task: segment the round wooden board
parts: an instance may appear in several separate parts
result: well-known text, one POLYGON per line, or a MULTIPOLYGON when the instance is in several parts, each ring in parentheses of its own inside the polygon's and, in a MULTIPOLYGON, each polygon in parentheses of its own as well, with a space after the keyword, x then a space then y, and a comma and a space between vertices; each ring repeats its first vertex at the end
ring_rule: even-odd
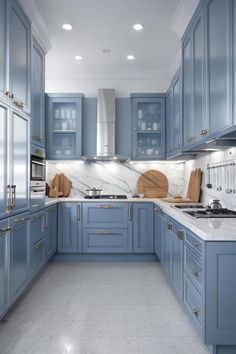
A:
POLYGON ((163 198, 167 196, 168 190, 168 180, 166 176, 161 172, 157 170, 148 170, 138 178, 137 184, 136 187, 138 193, 144 194, 144 197, 151 198, 163 198))

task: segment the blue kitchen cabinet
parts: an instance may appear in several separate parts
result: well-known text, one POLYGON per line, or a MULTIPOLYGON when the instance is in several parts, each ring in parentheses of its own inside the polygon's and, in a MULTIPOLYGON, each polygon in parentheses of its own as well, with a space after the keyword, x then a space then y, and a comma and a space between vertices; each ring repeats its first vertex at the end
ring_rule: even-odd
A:
POLYGON ((41 239, 33 245, 31 246, 30 253, 30 275, 31 279, 35 276, 36 276, 45 263, 46 259, 45 261, 45 237, 44 237, 41 239))
POLYGON ((46 259, 48 260, 57 250, 57 205, 58 204, 47 207, 45 210, 45 228, 46 236, 45 234, 46 244, 46 259))
POLYGON ((163 245, 164 239, 163 241, 164 235, 164 233, 166 229, 167 221, 165 214, 162 211, 160 207, 156 206, 155 207, 154 209, 155 213, 155 253, 159 260, 162 265, 163 259, 163 245))
POLYGON ((44 95, 45 87, 45 55, 42 49, 34 37, 33 36, 32 45, 32 64, 31 87, 31 143, 43 147, 45 146, 45 122, 44 101, 45 93, 44 95))
POLYGON ((114 229, 127 228, 128 226, 128 215, 130 214, 130 210, 131 206, 128 204, 130 203, 112 202, 110 201, 106 203, 102 202, 95 202, 83 203, 83 228, 110 228, 114 229))
POLYGON ((12 214, 23 212, 29 209, 29 121, 28 116, 16 109, 12 108, 6 104, 0 102, 0 126, 1 124, 0 140, 2 151, 0 159, 0 177, 1 182, 0 191, 0 217, 5 217, 12 214))
POLYGON ((10 262, 9 241, 10 241, 9 226, 8 221, 5 221, 0 223, 0 320, 2 316, 6 311, 9 306, 10 302, 10 267, 10 262))
POLYGON ((9 75, 8 90, 13 97, 13 102, 17 102, 25 111, 30 112, 30 83, 31 73, 31 26, 30 22, 28 18, 22 9, 17 0, 10 0, 9 3, 9 75))
POLYGON ((46 94, 46 120, 47 138, 46 151, 47 159, 79 159, 81 156, 82 141, 81 143, 82 133, 82 94, 46 94))
POLYGON ((200 143, 209 133, 207 116, 206 111, 206 69, 205 36, 204 9, 200 8, 183 39, 182 46, 182 58, 183 100, 183 140, 184 148, 200 143))
POLYGON ((172 225, 173 225, 172 229, 169 230, 170 234, 170 279, 176 293, 179 298, 182 299, 183 289, 183 243, 185 232, 181 225, 180 224, 175 222, 176 221, 172 221, 172 225))
POLYGON ((163 229, 163 240, 162 261, 163 267, 165 271, 168 278, 169 279, 170 279, 171 269, 171 239, 169 229, 170 231, 173 226, 169 218, 167 218, 167 221, 163 229))
POLYGON ((46 260, 45 255, 45 209, 43 209, 38 212, 31 214, 30 225, 30 275, 32 279, 38 272, 44 264, 46 260))
POLYGON ((30 228, 30 245, 32 246, 42 238, 45 236, 45 210, 43 209, 38 212, 31 214, 30 228))
POLYGON ((24 290, 28 284, 29 280, 29 250, 30 222, 30 218, 28 214, 21 214, 10 219, 10 226, 12 229, 10 232, 10 276, 11 282, 10 286, 11 290, 11 302, 14 302, 20 295, 24 290))
POLYGON ((145 160, 152 160, 165 158, 165 96, 156 94, 145 95, 131 94, 132 106, 132 159, 145 160))
POLYGON ((6 89, 6 52, 5 47, 6 49, 7 31, 7 21, 6 23, 7 15, 7 1, 5 0, 1 0, 0 3, 0 94, 1 94, 5 93, 6 89))
POLYGON ((76 203, 72 202, 67 202, 63 203, 60 203, 58 207, 58 253, 76 253, 79 251, 78 244, 79 225, 81 221, 81 204, 76 203))
POLYGON ((153 203, 138 202, 133 204, 133 210, 132 214, 133 224, 133 253, 154 253, 154 222, 153 203))
POLYGON ((206 4, 206 27, 207 49, 207 60, 208 80, 207 102, 209 118, 209 135, 214 134, 232 125, 232 112, 231 108, 232 92, 232 42, 232 4, 231 0, 209 0, 206 4))
POLYGON ((171 158, 181 154, 182 150, 182 114, 181 110, 182 108, 181 81, 180 70, 178 70, 173 80, 170 88, 167 93, 166 100, 166 123, 167 127, 166 132, 166 148, 167 158, 171 158))

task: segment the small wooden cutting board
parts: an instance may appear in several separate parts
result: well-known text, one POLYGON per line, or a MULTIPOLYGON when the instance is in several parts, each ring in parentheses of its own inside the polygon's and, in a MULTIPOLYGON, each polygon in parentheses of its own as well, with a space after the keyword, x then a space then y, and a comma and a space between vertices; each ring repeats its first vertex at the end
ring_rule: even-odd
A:
POLYGON ((186 197, 194 202, 199 202, 200 200, 201 187, 202 177, 202 172, 200 168, 192 171, 191 171, 188 188, 187 195, 186 197))
POLYGON ((148 170, 138 178, 137 184, 136 187, 138 193, 144 194, 144 197, 151 198, 163 198, 167 196, 168 190, 168 180, 166 176, 161 172, 157 170, 148 170))

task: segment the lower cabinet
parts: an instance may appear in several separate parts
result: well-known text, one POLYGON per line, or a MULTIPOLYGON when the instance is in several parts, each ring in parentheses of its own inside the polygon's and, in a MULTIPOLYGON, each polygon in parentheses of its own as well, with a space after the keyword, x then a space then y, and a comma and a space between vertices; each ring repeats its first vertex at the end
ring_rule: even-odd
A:
POLYGON ((133 221, 133 253, 154 253, 154 222, 153 207, 153 203, 138 202, 133 204, 133 213, 132 217, 133 221))
POLYGON ((57 250, 57 229, 58 231, 57 224, 57 204, 46 208, 45 211, 45 235, 46 247, 46 260, 48 260, 57 250))
POLYGON ((83 229, 83 252, 88 253, 129 253, 132 251, 131 242, 131 236, 128 229, 103 229, 105 230, 97 229, 83 229))
POLYGON ((159 207, 155 206, 154 210, 155 212, 155 232, 154 230, 155 238, 155 253, 161 264, 163 263, 163 244, 164 240, 163 239, 165 230, 166 230, 167 219, 165 215, 159 207))
POLYGON ((78 231, 80 230, 81 216, 81 204, 74 202, 59 203, 58 210, 58 253, 76 253, 80 251, 78 245, 79 245, 78 240, 78 231))
POLYGON ((29 247, 30 225, 30 216, 26 214, 21 215, 17 216, 10 219, 10 227, 12 228, 10 234, 10 269, 11 287, 10 285, 11 293, 11 302, 15 301, 21 294, 28 284, 29 278, 29 247))
POLYGON ((0 223, 0 319, 5 312, 9 306, 10 302, 10 287, 9 289, 10 281, 10 255, 9 248, 10 234, 8 225, 8 221, 5 221, 0 223))
POLYGON ((42 239, 37 242, 31 247, 30 256, 30 275, 31 277, 35 276, 45 263, 45 237, 42 238, 42 239))
POLYGON ((38 212, 31 214, 30 229, 30 277, 32 278, 37 274, 44 264, 45 262, 45 209, 43 209, 38 212))

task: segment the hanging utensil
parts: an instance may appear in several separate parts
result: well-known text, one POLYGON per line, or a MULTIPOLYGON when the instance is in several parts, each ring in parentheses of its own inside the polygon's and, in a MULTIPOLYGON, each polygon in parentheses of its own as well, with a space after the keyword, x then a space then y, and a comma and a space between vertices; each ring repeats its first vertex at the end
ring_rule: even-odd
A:
POLYGON ((218 190, 218 192, 222 190, 221 186, 220 185, 220 171, 221 173, 220 168, 220 166, 217 166, 215 167, 216 171, 216 184, 215 188, 217 192, 218 190))
POLYGON ((206 186, 209 190, 210 189, 212 188, 211 179, 210 172, 210 168, 208 164, 207 169, 207 182, 206 186))
POLYGON ((230 179, 230 165, 225 165, 226 173, 226 187, 225 192, 228 194, 232 193, 232 189, 230 187, 231 180, 230 179))
POLYGON ((235 195, 236 190, 235 187, 236 189, 235 185, 235 181, 236 183, 235 178, 235 163, 232 163, 232 191, 235 195))

